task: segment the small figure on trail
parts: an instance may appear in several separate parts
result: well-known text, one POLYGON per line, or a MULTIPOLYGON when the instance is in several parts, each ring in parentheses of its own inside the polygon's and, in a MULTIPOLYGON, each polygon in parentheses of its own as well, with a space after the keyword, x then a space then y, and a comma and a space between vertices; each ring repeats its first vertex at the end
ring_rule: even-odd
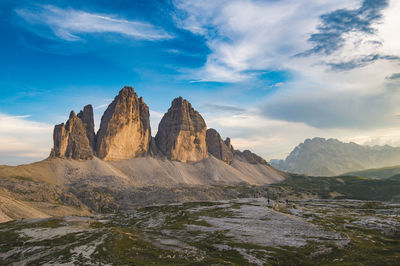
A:
POLYGON ((289 203, 289 200, 287 198, 286 200, 286 205, 290 204, 289 203))
POLYGON ((267 202, 269 206, 270 202, 269 198, 268 197, 267 202))

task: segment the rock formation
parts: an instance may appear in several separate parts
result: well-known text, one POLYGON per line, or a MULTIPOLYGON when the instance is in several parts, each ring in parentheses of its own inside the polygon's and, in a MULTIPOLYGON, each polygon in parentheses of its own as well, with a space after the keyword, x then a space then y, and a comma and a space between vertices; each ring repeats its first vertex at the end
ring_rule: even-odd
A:
POLYGON ((91 159, 95 155, 101 159, 108 161, 117 161, 146 156, 157 157, 167 157, 167 159, 183 162, 195 162, 208 158, 208 153, 230 165, 235 158, 244 162, 255 164, 268 164, 264 159, 247 150, 242 152, 234 149, 229 138, 224 141, 215 129, 207 129, 206 123, 202 117, 192 106, 189 102, 181 97, 175 98, 172 102, 171 106, 160 122, 157 134, 154 139, 151 135, 149 109, 141 97, 139 98, 132 87, 124 87, 108 107, 102 117, 99 132, 95 134, 94 127, 93 106, 87 105, 77 115, 72 111, 66 124, 56 125, 54 131, 54 147, 51 153, 51 157, 66 158, 84 160, 91 159))
POLYGON ((94 152, 96 147, 95 145, 95 141, 96 135, 95 137, 94 122, 93 109, 92 105, 86 105, 83 110, 78 113, 77 117, 81 119, 86 130, 86 133, 89 140, 90 145, 92 148, 94 152))
POLYGON ((172 104, 168 111, 161 120, 155 140, 158 147, 161 151, 169 159, 184 162, 193 162, 201 160, 208 157, 206 141, 206 123, 200 114, 194 110, 189 102, 181 97, 180 97, 173 100, 172 104))
POLYGON ((81 119, 77 117, 74 111, 71 111, 69 119, 65 125, 64 123, 55 126, 53 135, 54 145, 51 156, 55 157, 72 159, 81 160, 85 160, 93 158, 93 150, 88 139, 86 129, 81 119))
POLYGON ((231 143, 231 139, 228 137, 227 137, 224 142, 230 151, 234 154, 234 149, 231 143))
POLYGON ((109 105, 102 118, 100 128, 97 135, 96 146, 96 153, 99 158, 111 161, 135 158, 147 155, 151 138, 151 133, 149 115, 149 109, 141 97, 139 98, 132 87, 124 87, 115 98, 113 102, 109 105))
MULTIPOLYGON (((214 156, 215 157, 229 164, 233 161, 234 155, 231 149, 232 148, 233 149, 231 145, 228 147, 227 145, 222 139, 219 133, 214 129, 211 128, 206 131, 206 140, 208 152, 214 156)), ((229 140, 229 145, 230 143, 230 138, 226 139, 229 140)))
POLYGON ((260 164, 269 165, 268 162, 261 157, 254 153, 248 150, 245 150, 242 152, 238 150, 235 150, 234 152, 235 158, 239 158, 248 162, 248 163, 255 164, 260 164))

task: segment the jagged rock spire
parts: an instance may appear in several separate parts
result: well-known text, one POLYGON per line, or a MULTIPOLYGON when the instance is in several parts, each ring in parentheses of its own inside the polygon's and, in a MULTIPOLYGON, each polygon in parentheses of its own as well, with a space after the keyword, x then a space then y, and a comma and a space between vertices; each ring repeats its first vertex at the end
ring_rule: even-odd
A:
POLYGON ((124 87, 119 93, 108 107, 101 120, 100 128, 97 134, 96 145, 96 153, 99 158, 106 160, 120 160, 143 156, 147 155, 151 138, 151 133, 149 115, 149 109, 141 97, 139 98, 132 87, 124 87))
POLYGON ((160 122, 155 140, 158 147, 165 156, 169 159, 184 162, 192 162, 201 160, 208 157, 206 142, 206 123, 200 114, 196 111, 193 108, 189 102, 181 97, 173 99, 171 106, 160 122))
POLYGON ((77 116, 77 117, 81 119, 86 130, 86 133, 89 140, 90 145, 92 148, 94 152, 95 148, 95 139, 94 120, 93 109, 92 105, 89 104, 84 107, 83 111, 80 111, 77 116))
POLYGON ((55 157, 72 159, 81 160, 85 160, 93 158, 94 153, 89 141, 84 124, 80 118, 76 116, 75 112, 71 111, 69 118, 65 125, 64 123, 55 126, 53 135, 54 145, 51 156, 55 157))
POLYGON ((219 133, 214 129, 211 128, 206 131, 206 140, 208 152, 218 159, 224 161, 229 164, 232 162, 234 157, 233 150, 232 146, 230 144, 230 140, 228 137, 229 143, 229 148, 227 145, 222 139, 219 133))

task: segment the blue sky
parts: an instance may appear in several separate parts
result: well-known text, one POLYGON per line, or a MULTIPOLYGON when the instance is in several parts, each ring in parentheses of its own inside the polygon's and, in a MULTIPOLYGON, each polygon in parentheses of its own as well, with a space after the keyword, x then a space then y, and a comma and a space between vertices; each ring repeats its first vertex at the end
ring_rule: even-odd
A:
POLYGON ((66 121, 70 110, 78 111, 89 102, 94 106, 97 125, 107 105, 123 86, 131 85, 151 108, 152 131, 156 132, 158 122, 174 97, 182 96, 188 99, 204 116, 209 127, 214 127, 225 137, 230 135, 235 146, 241 149, 249 148, 267 158, 282 158, 298 143, 309 137, 334 137, 363 144, 400 144, 399 109, 400 38, 398 32, 400 5, 396 0, 334 0, 330 1, 310 0, 219 0, 111 1, 14 1, 0 0, 0 147, 0 164, 14 164, 32 162, 46 157, 52 144, 52 125, 66 121))

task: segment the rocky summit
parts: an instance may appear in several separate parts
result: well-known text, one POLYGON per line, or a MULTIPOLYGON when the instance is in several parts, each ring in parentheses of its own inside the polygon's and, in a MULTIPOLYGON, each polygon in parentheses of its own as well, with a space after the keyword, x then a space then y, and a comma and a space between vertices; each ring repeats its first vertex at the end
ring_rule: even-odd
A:
POLYGON ((155 140, 158 147, 161 151, 168 159, 183 162, 192 162, 199 161, 208 157, 206 141, 206 132, 207 128, 204 120, 200 114, 195 110, 189 102, 181 97, 180 97, 173 100, 172 104, 168 111, 161 120, 155 140))
MULTIPOLYGON (((206 140, 208 152, 218 159, 219 159, 229 164, 231 164, 234 158, 233 149, 232 145, 228 146, 222 139, 219 133, 214 129, 211 128, 206 131, 206 140)), ((230 138, 229 140, 229 145, 230 143, 230 138)))
POLYGON ((132 87, 124 87, 115 98, 113 102, 109 105, 102 118, 100 128, 97 135, 97 140, 96 153, 99 158, 113 161, 133 158, 147 155, 151 138, 151 134, 149 114, 149 109, 141 97, 139 98, 132 87))
MULTIPOLYGON (((87 129, 82 119, 77 116, 74 111, 71 111, 69 119, 65 124, 63 123, 55 126, 53 135, 54 145, 53 149, 51 153, 51 157, 68 158, 68 159, 85 160, 93 158, 94 153, 87 135, 87 129)), ((86 113, 87 116, 93 117, 93 113, 90 114, 86 113)), ((91 111, 87 109, 87 112, 91 111)))
POLYGON ((93 151, 95 151, 96 145, 95 146, 96 138, 94 126, 93 108, 90 104, 85 106, 83 110, 78 113, 77 117, 81 119, 86 130, 86 134, 89 141, 89 143, 93 151))
POLYGON ((229 138, 224 141, 216 130, 211 128, 207 130, 206 124, 202 116, 192 106, 188 101, 180 97, 174 99, 168 111, 163 117, 159 125, 155 139, 151 135, 149 108, 144 102, 141 96, 139 98, 132 87, 124 87, 108 107, 102 117, 100 127, 96 135, 94 128, 93 107, 89 105, 85 106, 77 115, 72 111, 66 124, 56 125, 54 131, 54 147, 51 153, 51 158, 62 158, 80 160, 89 160, 95 156, 105 161, 115 161, 128 160, 140 157, 149 157, 165 159, 181 162, 196 162, 206 159, 211 155, 217 159, 231 165, 234 160, 252 164, 268 164, 263 158, 247 150, 242 152, 234 149, 229 138))

